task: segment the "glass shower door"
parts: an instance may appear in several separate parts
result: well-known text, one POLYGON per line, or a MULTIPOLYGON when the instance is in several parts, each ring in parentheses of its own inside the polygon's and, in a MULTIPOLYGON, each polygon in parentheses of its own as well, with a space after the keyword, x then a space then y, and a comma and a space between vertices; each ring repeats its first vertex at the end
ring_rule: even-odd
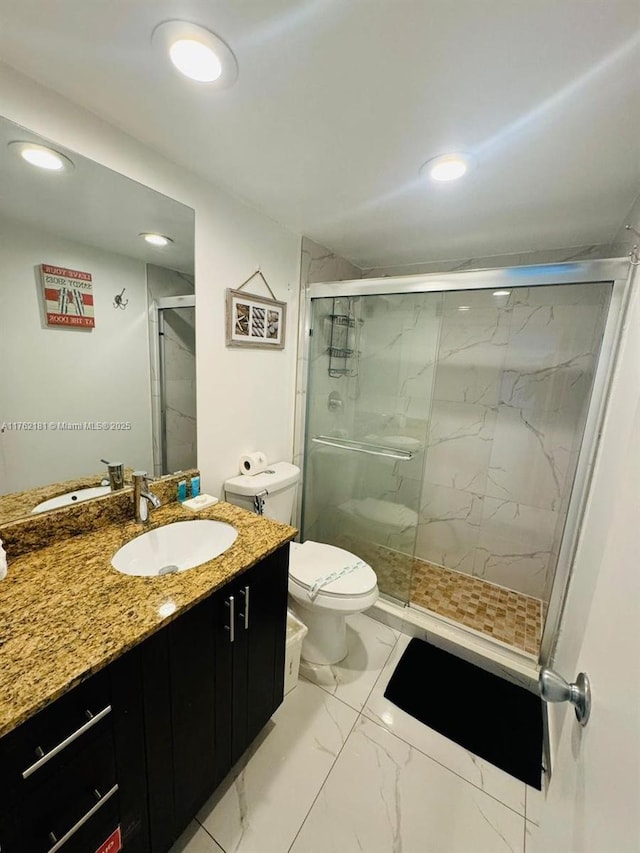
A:
POLYGON ((376 571, 381 592, 406 604, 410 599, 412 568, 419 517, 421 484, 441 312, 442 294, 397 294, 342 298, 313 299, 312 332, 310 355, 302 530, 304 539, 312 539, 345 548, 368 562, 376 571))
POLYGON ((160 435, 162 474, 196 467, 196 374, 195 351, 195 306, 185 307, 160 307, 158 311, 160 383, 160 435))

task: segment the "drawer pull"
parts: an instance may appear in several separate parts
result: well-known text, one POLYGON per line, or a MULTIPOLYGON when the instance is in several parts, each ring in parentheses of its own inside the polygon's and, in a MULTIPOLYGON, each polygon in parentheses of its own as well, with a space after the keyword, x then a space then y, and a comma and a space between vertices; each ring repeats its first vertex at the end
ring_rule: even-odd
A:
MULTIPOLYGON (((87 731, 94 726, 111 712, 111 704, 95 715, 91 715, 87 722, 48 752, 45 755, 39 746, 36 750, 36 754, 39 760, 22 772, 23 779, 27 779, 41 767, 58 754, 87 731)), ((91 712, 85 712, 89 716, 91 712)))
POLYGON ((118 790, 118 784, 115 784, 101 799, 58 840, 53 832, 49 833, 49 838, 54 844, 47 853, 55 853, 94 815, 118 790))
POLYGON ((228 600, 224 603, 229 609, 229 626, 224 626, 225 630, 229 630, 229 635, 230 643, 233 643, 235 639, 235 601, 234 596, 230 596, 228 600))
POLYGON ((239 614, 244 620, 244 627, 247 631, 249 627, 249 601, 250 587, 247 585, 240 592, 244 599, 244 612, 239 614))

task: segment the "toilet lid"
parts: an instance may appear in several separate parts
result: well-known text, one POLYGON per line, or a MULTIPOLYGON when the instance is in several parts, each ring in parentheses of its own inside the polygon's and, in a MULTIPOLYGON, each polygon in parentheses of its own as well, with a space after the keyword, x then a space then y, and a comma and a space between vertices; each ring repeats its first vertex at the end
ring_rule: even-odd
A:
POLYGON ((346 574, 320 589, 321 594, 352 596, 363 595, 372 591, 377 583, 377 577, 372 568, 355 555, 338 547, 312 541, 307 541, 302 544, 291 542, 289 574, 301 586, 308 590, 319 579, 348 567, 363 563, 357 569, 346 574))

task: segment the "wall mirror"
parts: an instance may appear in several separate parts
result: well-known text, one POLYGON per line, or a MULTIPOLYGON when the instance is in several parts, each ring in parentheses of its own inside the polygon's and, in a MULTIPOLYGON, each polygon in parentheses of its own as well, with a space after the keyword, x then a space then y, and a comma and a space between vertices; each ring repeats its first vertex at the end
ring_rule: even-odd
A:
POLYGON ((128 470, 143 469, 157 476, 196 466, 196 431, 194 243, 194 210, 0 117, 0 524, 33 512, 44 500, 78 489, 73 501, 91 498, 85 488, 106 488, 107 467, 101 460, 122 463, 128 470))

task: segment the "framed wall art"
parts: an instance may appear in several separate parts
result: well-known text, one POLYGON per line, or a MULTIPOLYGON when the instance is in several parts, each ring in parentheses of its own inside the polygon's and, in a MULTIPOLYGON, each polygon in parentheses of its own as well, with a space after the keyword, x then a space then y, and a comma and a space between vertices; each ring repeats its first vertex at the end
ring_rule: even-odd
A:
POLYGON ((92 276, 90 273, 45 264, 41 264, 40 269, 42 286, 46 310, 46 322, 48 326, 64 326, 70 328, 95 328, 92 276))
POLYGON ((259 269, 236 290, 228 289, 226 293, 226 345, 232 347, 242 347, 272 349, 283 349, 285 345, 286 315, 286 303, 277 300, 259 269), (267 287, 273 298, 264 297, 241 290, 254 276, 259 276, 267 287))

